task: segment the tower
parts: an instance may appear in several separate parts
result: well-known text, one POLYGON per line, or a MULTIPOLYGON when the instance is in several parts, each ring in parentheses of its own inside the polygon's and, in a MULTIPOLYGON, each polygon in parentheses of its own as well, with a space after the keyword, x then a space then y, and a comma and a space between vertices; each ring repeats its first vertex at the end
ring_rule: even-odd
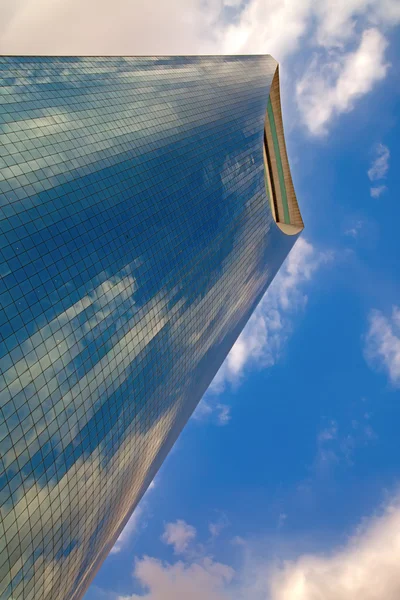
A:
POLYGON ((0 264, 1 334, 0 357, 0 535, 6 546, 0 555, 0 599, 78 600, 82 595, 291 248, 303 226, 290 175, 283 134, 277 63, 269 56, 207 57, 0 57, 1 96, 0 107, 0 264))

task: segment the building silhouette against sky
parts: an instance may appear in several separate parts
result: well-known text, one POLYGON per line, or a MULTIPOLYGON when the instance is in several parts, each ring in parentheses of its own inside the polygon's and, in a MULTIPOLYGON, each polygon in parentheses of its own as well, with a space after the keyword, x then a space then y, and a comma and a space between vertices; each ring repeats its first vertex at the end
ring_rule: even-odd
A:
POLYGON ((0 391, 0 542, 0 599, 77 600, 81 597, 294 243, 303 226, 292 185, 283 136, 277 64, 270 56, 230 57, 87 57, 0 57, 0 228, 1 368, 0 391))

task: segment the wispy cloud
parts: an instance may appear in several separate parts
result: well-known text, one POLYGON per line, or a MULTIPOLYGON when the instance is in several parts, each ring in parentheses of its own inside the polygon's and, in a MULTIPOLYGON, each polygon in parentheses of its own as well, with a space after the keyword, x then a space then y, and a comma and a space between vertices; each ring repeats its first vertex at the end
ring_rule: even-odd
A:
POLYGON ((380 186, 371 187, 370 192, 371 197, 374 198, 379 198, 383 193, 387 191, 387 186, 385 185, 378 185, 380 186))
POLYGON ((333 468, 339 461, 338 425, 334 419, 329 424, 320 430, 317 435, 317 450, 314 461, 311 468, 312 478, 323 479, 330 476, 333 468))
POLYGON ((370 420, 372 415, 366 409, 366 399, 360 399, 359 403, 353 403, 351 417, 342 419, 326 418, 324 423, 316 434, 316 455, 310 467, 311 477, 299 487, 309 488, 316 480, 325 480, 332 476, 334 470, 338 467, 350 468, 354 466, 354 457, 357 451, 374 442, 377 437, 370 420))
POLYGON ((211 417, 217 425, 222 426, 227 425, 231 419, 231 407, 228 405, 223 403, 217 402, 213 398, 208 395, 203 398, 198 405, 195 410, 192 417, 195 420, 201 422, 208 421, 211 417))
POLYGON ((349 227, 344 231, 344 235, 351 237, 356 238, 358 237, 364 225, 364 223, 362 220, 358 219, 349 227))
POLYGON ((209 531, 211 535, 211 539, 213 540, 218 537, 225 528, 229 526, 229 521, 225 513, 220 513, 219 517, 216 521, 209 523, 209 531))
POLYGON ((167 523, 163 534, 161 537, 162 541, 168 545, 174 546, 173 547, 175 554, 182 554, 187 550, 189 545, 195 538, 197 533, 195 528, 187 523, 183 520, 178 520, 173 523, 167 523))
POLYGON ((305 238, 300 238, 297 242, 262 300, 225 360, 210 387, 210 391, 206 398, 206 403, 212 407, 212 400, 209 394, 220 394, 225 388, 226 384, 237 384, 245 371, 247 367, 265 368, 274 365, 280 357, 285 343, 293 328, 293 316, 307 304, 307 296, 305 292, 305 287, 321 264, 331 259, 329 254, 318 252, 305 238))
POLYGON ((389 168, 389 164, 390 152, 388 147, 380 143, 377 147, 375 153, 375 157, 368 172, 368 176, 371 181, 375 181, 386 177, 389 168))
POLYGON ((370 365, 386 372, 392 384, 397 387, 400 387, 400 308, 394 305, 391 316, 385 316, 380 310, 372 310, 369 316, 369 325, 367 333, 365 337, 365 344, 364 353, 367 360, 370 365))
POLYGON ((385 51, 388 43, 382 33, 376 27, 364 31, 358 47, 355 51, 345 51, 341 48, 329 53, 328 57, 321 55, 316 56, 301 79, 297 83, 296 92, 299 109, 304 122, 313 135, 322 135, 327 133, 329 124, 333 118, 342 113, 349 112, 353 108, 355 100, 369 92, 373 87, 375 83, 385 77, 389 66, 385 59, 385 51))
MULTIPOLYGON (((375 157, 368 171, 368 176, 371 182, 375 182, 386 178, 389 168, 390 151, 388 147, 380 143, 375 150, 375 157)), ((386 185, 380 184, 382 185, 374 185, 370 190, 371 197, 375 198, 379 198, 387 189, 386 185)))
POLYGON ((337 425, 336 421, 332 420, 328 426, 324 428, 319 432, 317 438, 319 443, 320 442, 324 442, 336 439, 337 435, 337 425))

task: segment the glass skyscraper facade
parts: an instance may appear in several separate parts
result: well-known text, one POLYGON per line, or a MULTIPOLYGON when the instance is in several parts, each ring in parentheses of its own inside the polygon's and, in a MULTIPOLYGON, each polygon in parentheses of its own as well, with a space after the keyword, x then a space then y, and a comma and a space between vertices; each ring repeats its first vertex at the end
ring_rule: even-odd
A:
POLYGON ((0 57, 0 545, 0 600, 79 600, 271 281, 302 228, 287 161, 281 120, 277 63, 269 56, 231 57, 0 57))

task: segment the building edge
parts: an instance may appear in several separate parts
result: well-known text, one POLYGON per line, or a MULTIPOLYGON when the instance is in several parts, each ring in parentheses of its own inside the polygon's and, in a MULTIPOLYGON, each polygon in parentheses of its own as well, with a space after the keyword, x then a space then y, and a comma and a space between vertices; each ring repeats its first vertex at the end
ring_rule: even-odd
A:
POLYGON ((265 183, 268 197, 270 201, 272 214, 277 225, 281 231, 287 235, 298 235, 304 228, 303 222, 293 184, 285 142, 280 95, 279 67, 277 63, 270 90, 264 126, 263 145, 263 150, 265 173, 265 183))

